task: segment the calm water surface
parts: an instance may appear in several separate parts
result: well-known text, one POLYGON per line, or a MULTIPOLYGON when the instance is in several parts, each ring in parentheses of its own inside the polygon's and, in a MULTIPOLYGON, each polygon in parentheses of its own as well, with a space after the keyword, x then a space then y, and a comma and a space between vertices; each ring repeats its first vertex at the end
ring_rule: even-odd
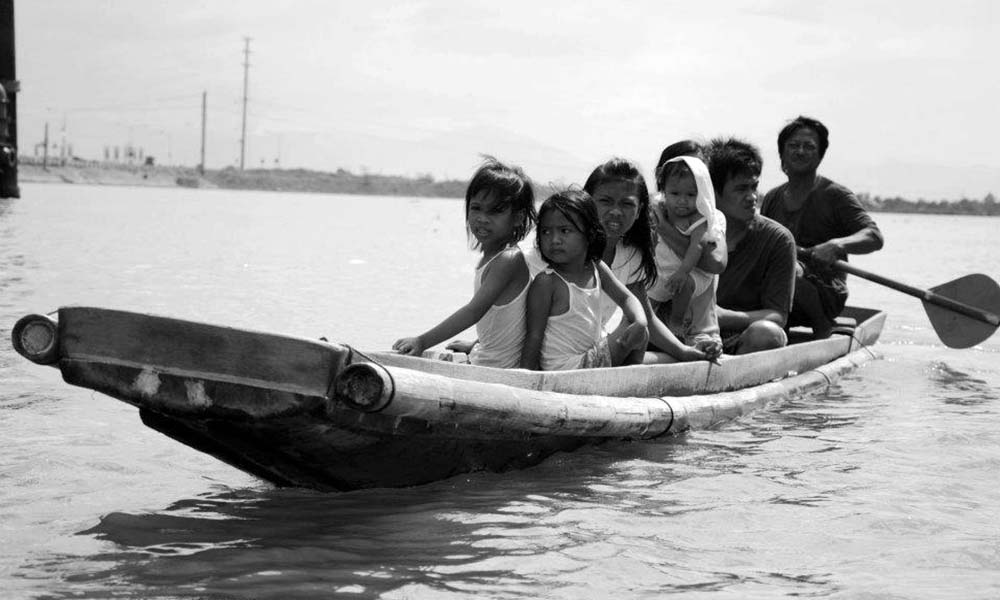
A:
MULTIPOLYGON (((476 474, 416 488, 331 494, 274 488, 143 427, 134 408, 99 394, 63 384, 57 371, 17 357, 6 340, 17 317, 74 303, 143 311, 381 348, 436 323, 471 293, 472 254, 466 250, 460 201, 446 200, 25 184, 20 200, 0 200, 0 570, 0 596, 7 598, 648 598, 968 598, 1000 598, 1000 335, 971 350, 953 351, 940 345, 916 299, 852 278, 853 302, 886 308, 891 314, 877 352, 883 355, 824 391, 765 408, 730 424, 656 443, 616 443, 554 457, 536 468, 505 474, 476 474)), ((1000 280, 999 219, 877 214, 889 243, 883 252, 855 259, 857 265, 925 288, 974 271, 1000 280)))

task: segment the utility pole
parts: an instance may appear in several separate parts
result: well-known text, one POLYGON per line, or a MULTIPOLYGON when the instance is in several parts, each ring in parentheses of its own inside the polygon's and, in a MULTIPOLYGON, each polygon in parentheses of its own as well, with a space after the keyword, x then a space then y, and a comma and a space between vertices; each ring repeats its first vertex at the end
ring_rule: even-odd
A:
POLYGON ((203 176, 205 172, 205 160, 206 138, 207 97, 207 91, 203 91, 202 100, 202 110, 201 133, 201 143, 200 162, 198 171, 203 176))
POLYGON ((65 166, 67 161, 66 150, 66 117, 64 113, 61 130, 60 155, 60 165, 65 166))
POLYGON ((252 38, 244 37, 245 42, 244 55, 243 103, 242 112, 242 127, 240 157, 240 170, 244 170, 246 145, 246 124, 247 102, 248 77, 249 57, 249 45, 252 38))

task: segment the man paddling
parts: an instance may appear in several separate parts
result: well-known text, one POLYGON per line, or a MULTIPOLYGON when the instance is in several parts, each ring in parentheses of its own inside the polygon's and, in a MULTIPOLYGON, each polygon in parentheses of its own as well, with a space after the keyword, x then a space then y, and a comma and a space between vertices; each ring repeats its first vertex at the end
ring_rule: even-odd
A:
POLYGON ((849 189, 816 173, 828 147, 828 129, 818 120, 800 116, 784 126, 778 136, 778 146, 782 169, 789 181, 767 192, 762 203, 761 213, 787 227, 792 233, 798 246, 806 251, 799 253, 796 271, 795 294, 788 325, 805 325, 811 327, 815 338, 830 337, 835 321, 847 301, 846 273, 832 268, 835 261, 846 258, 850 254, 867 254, 883 248, 883 236, 875 222, 849 189))

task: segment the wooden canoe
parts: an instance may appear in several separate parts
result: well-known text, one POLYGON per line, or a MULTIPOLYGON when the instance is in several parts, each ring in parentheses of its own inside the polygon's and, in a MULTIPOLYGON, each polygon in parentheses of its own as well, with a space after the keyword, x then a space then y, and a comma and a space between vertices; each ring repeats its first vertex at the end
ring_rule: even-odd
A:
POLYGON ((31 361, 58 367, 66 383, 96 390, 137 407, 145 425, 276 485, 335 490, 416 485, 478 470, 498 471, 533 466, 552 454, 611 439, 648 440, 729 420, 765 403, 827 385, 841 373, 876 357, 869 348, 879 337, 885 318, 884 312, 850 307, 844 313, 858 324, 852 333, 745 356, 725 357, 720 364, 700 362, 555 372, 502 370, 380 352, 362 352, 345 345, 122 311, 85 307, 60 308, 57 319, 31 314, 19 320, 13 331, 14 348, 31 361))

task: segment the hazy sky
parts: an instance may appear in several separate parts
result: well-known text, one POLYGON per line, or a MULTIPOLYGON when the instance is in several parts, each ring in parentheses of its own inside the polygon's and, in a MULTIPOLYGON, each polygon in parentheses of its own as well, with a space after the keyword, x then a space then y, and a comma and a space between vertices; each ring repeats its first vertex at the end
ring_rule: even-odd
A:
POLYGON ((81 158, 101 158, 105 148, 133 143, 162 163, 195 165, 199 157, 202 91, 208 96, 207 167, 238 164, 245 36, 250 38, 247 166, 283 166, 468 178, 484 152, 521 165, 537 180, 580 184, 594 166, 615 154, 636 160, 648 174, 663 146, 679 139, 735 135, 758 144, 765 156, 764 186, 781 183, 774 138, 785 121, 801 113, 821 119, 831 129, 831 147, 820 171, 860 192, 934 199, 1000 194, 1000 14, 997 1, 817 1, 595 2, 567 1, 439 2, 203 0, 22 0, 15 2, 21 153, 41 142, 46 121, 52 142, 66 141, 81 158))

